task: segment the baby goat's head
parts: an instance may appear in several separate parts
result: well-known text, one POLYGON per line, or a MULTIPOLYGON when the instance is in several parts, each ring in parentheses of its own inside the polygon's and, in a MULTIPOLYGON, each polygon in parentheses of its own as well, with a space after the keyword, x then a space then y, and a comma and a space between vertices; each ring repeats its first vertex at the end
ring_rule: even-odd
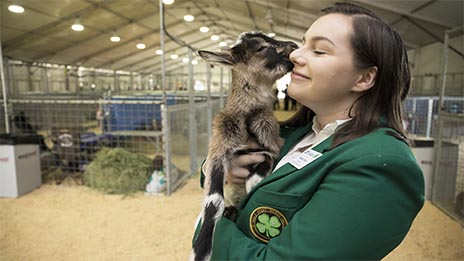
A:
POLYGON ((247 79, 256 81, 256 83, 264 83, 268 84, 276 81, 292 69, 293 65, 289 59, 290 53, 298 47, 295 43, 288 41, 278 41, 267 36, 259 32, 248 32, 241 35, 235 45, 231 48, 223 48, 221 52, 212 52, 202 50, 198 52, 201 57, 209 63, 223 65, 231 66, 235 72, 242 75, 247 79))

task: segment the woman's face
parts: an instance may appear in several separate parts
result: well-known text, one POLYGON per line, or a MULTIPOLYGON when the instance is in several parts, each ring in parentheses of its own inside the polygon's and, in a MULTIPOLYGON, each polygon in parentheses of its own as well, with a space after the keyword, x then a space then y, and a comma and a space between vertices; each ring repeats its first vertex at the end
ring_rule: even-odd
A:
POLYGON ((350 42, 350 35, 352 31, 351 22, 351 18, 341 14, 328 14, 315 21, 305 33, 302 46, 291 53, 290 58, 295 65, 291 76, 291 82, 288 88, 288 94, 293 98, 316 113, 316 115, 324 114, 339 113, 343 111, 348 112, 351 106, 360 94, 352 88, 361 75, 360 70, 356 69, 353 64, 353 53, 350 42))

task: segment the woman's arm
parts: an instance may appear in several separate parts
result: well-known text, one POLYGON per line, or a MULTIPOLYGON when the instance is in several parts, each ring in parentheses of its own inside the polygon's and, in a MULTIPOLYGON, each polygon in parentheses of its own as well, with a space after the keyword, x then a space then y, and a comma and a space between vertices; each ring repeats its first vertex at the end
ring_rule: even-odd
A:
POLYGON ((424 187, 422 174, 416 163, 391 155, 384 155, 380 158, 376 155, 353 160, 337 167, 329 174, 325 178, 314 195, 300 211, 296 212, 289 224, 284 228, 279 236, 269 241, 267 245, 256 241, 248 237, 232 222, 224 218, 220 220, 216 227, 213 245, 213 259, 257 260, 274 259, 278 260, 339 259, 381 259, 397 246, 406 235, 414 218, 423 205, 423 191, 424 187))

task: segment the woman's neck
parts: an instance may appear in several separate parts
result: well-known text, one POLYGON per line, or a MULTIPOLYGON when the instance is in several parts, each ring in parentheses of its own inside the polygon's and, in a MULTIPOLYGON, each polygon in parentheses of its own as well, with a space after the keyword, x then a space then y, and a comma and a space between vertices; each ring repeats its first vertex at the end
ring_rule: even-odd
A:
POLYGON ((348 111, 345 110, 337 112, 328 114, 321 113, 315 115, 318 117, 315 118, 317 121, 321 129, 322 129, 328 124, 336 121, 337 120, 345 120, 351 118, 349 115, 349 111, 348 111))

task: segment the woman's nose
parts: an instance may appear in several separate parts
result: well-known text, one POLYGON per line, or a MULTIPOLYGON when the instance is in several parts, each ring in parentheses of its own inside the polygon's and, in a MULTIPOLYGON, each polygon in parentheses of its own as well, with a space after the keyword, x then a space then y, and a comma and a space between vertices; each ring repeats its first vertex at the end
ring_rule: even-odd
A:
POLYGON ((305 64, 304 58, 301 54, 301 50, 299 47, 291 52, 289 56, 290 60, 294 65, 298 65, 301 66, 305 64))

